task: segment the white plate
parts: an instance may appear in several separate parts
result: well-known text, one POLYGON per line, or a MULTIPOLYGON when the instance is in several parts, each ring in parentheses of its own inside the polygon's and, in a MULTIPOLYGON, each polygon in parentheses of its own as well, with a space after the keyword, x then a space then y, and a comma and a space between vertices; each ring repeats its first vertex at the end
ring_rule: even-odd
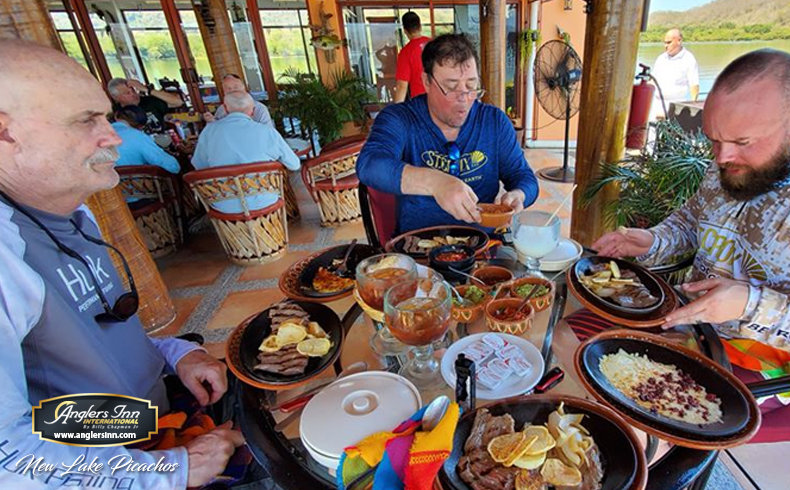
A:
POLYGON ((577 242, 569 238, 561 238, 557 247, 548 254, 539 260, 541 270, 550 271, 559 271, 574 262, 581 257, 583 250, 582 246, 577 242))
MULTIPOLYGON (((476 391, 477 398, 489 400, 495 400, 520 395, 533 388, 541 378, 544 368, 544 362, 538 349, 528 340, 512 335, 493 332, 488 332, 501 337, 509 343, 515 345, 521 349, 526 359, 532 366, 531 370, 524 376, 520 377, 514 374, 510 376, 495 390, 489 390, 478 383, 476 391)), ((444 354, 441 361, 441 373, 446 383, 454 390, 456 381, 455 366, 455 361, 459 353, 471 344, 476 342, 489 333, 480 333, 467 336, 453 343, 444 354)))

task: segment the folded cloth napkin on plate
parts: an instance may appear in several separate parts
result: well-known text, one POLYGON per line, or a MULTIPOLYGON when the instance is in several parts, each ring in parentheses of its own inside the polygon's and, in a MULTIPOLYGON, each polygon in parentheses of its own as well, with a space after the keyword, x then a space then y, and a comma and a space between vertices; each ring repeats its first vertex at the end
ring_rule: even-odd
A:
POLYGON ((453 437, 460 413, 458 403, 450 403, 440 422, 430 431, 421 431, 422 421, 427 405, 422 408, 392 431, 380 432, 367 437, 355 445, 347 447, 341 457, 337 472, 337 482, 339 490, 345 490, 350 483, 375 468, 373 476, 373 490, 430 490, 436 475, 443 462, 448 458, 452 449, 453 437))

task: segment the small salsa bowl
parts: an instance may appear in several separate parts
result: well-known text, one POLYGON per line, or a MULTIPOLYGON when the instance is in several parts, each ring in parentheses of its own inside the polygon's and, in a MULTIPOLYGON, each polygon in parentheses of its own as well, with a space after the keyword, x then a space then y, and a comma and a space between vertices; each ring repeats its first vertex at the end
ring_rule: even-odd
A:
POLYGON ((513 319, 503 319, 500 314, 501 310, 508 308, 514 309, 520 305, 523 299, 513 298, 504 298, 490 301, 485 308, 486 325, 490 329, 488 330, 516 335, 521 335, 528 331, 532 326, 534 315, 534 311, 529 302, 520 310, 520 317, 513 319))
POLYGON ((497 229, 509 226, 513 215, 514 211, 511 207, 503 204, 482 203, 478 203, 477 207, 480 213, 481 217, 480 225, 484 227, 493 228, 497 229))
MULTIPOLYGON (((454 321, 461 323, 471 323, 482 317, 484 308, 492 299, 490 295, 490 290, 479 286, 475 286, 484 291, 486 295, 483 300, 476 304, 469 306, 464 306, 453 303, 451 314, 454 321)), ((474 286, 472 285, 462 285, 455 288, 462 297, 464 297, 468 290, 474 286)))
POLYGON ((544 286, 548 289, 547 293, 540 295, 533 296, 528 302, 536 313, 545 310, 552 304, 554 296, 555 288, 555 283, 544 278, 534 277, 523 277, 513 282, 509 289, 510 295, 514 298, 522 299, 532 292, 532 288, 524 285, 531 285, 534 287, 544 286), (519 294, 519 289, 526 292, 526 294, 519 294))
POLYGON ((487 265, 477 268, 472 274, 472 276, 484 282, 489 287, 493 287, 500 283, 512 280, 514 276, 512 272, 504 267, 487 265))
POLYGON ((455 272, 449 268, 465 273, 469 273, 473 267, 476 261, 475 252, 472 248, 464 245, 446 245, 437 247, 430 251, 429 256, 429 262, 431 267, 440 273, 449 281, 455 281, 462 282, 466 277, 455 272), (448 255, 457 255, 457 260, 443 260, 441 259, 452 258, 448 255))

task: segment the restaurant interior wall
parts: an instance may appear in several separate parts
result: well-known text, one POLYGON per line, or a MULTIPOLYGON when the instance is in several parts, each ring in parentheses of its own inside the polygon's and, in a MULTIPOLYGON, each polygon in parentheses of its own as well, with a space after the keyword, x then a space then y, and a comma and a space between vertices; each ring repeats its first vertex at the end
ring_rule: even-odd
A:
MULTIPOLYGON (((584 9, 585 2, 577 0, 571 2, 572 10, 565 10, 565 1, 552 0, 547 2, 541 2, 539 13, 539 27, 542 43, 552 40, 560 39, 559 28, 570 35, 570 43, 581 59, 584 59, 584 47, 586 20, 584 9)), ((530 146, 562 146, 564 139, 564 129, 565 123, 561 120, 556 120, 543 110, 539 103, 535 100, 533 105, 535 108, 532 120, 526 123, 527 129, 534 129, 530 138, 534 140, 530 146)), ((571 118, 570 134, 571 146, 575 146, 575 142, 578 132, 578 115, 571 118)), ((529 97, 534 97, 534 90, 529 86, 527 92, 529 97)))

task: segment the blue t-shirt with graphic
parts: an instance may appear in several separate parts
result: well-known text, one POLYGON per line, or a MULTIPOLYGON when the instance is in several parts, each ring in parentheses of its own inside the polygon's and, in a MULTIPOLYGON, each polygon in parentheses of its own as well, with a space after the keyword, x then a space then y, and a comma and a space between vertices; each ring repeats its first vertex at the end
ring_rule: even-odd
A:
MULTIPOLYGON (((360 181, 370 187, 398 196, 398 231, 403 232, 429 226, 462 223, 440 208, 432 196, 402 195, 400 185, 404 166, 429 167, 449 173, 450 160, 445 149, 447 139, 429 116, 427 98, 423 95, 401 104, 390 105, 378 114, 367 141, 358 158, 356 169, 360 181)), ((524 156, 510 121, 502 110, 490 105, 475 101, 465 122, 460 128, 456 142, 460 150, 460 178, 473 189, 481 203, 494 202, 501 180, 506 190, 521 189, 525 195, 525 208, 536 200, 538 192, 537 181, 524 156)))

